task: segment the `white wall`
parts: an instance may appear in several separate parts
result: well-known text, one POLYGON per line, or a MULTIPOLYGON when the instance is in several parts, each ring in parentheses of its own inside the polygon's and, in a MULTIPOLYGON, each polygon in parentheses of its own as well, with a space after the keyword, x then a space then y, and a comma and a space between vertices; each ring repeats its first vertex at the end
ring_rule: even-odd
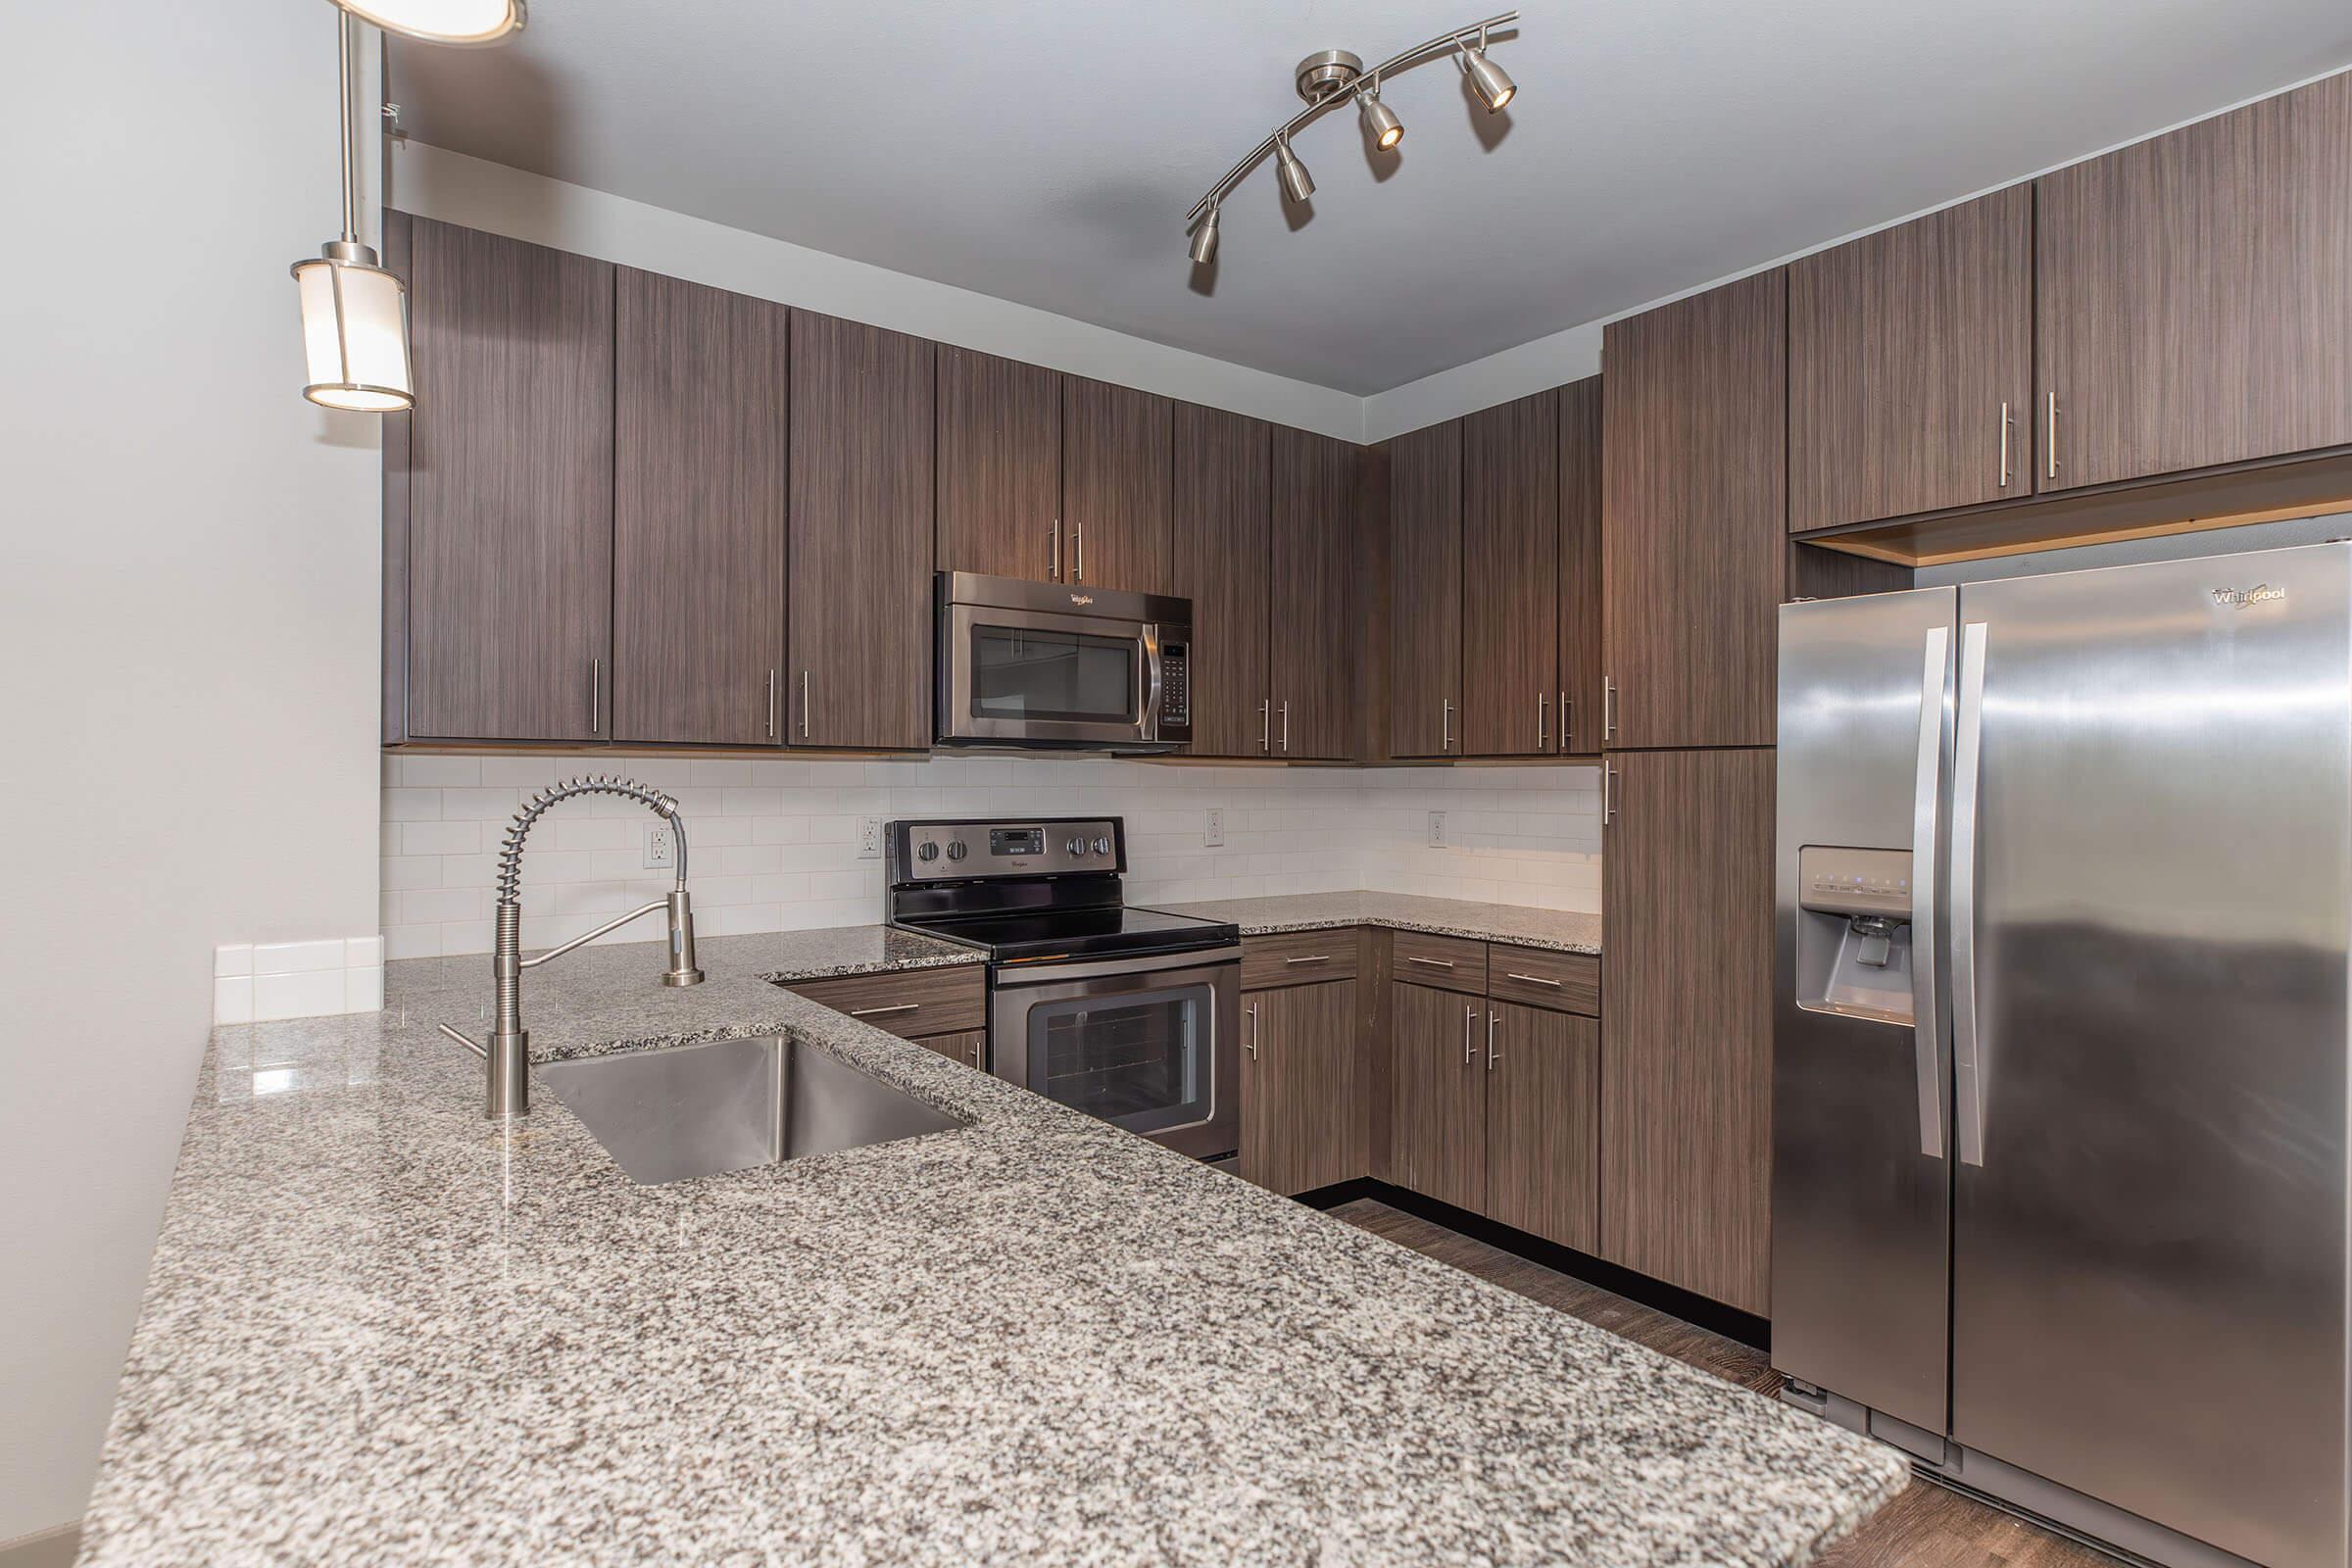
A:
POLYGON ((0 208, 9 218, 0 321, 0 434, 6 497, 0 530, 0 722, 14 764, 0 770, 0 814, 19 823, 0 937, 0 1543, 80 1515, 139 1299, 211 1009, 214 944, 371 931, 376 883, 377 458, 373 425, 333 420, 302 401, 297 305, 287 267, 336 230, 334 12, 315 1, 234 0, 224 5, 11 7, 0 66, 0 208))
MULTIPOLYGON (((859 817, 1119 814, 1129 827, 1129 901, 1147 904, 1366 887, 1597 912, 1600 852, 1595 770, 1585 766, 1351 769, 1180 765, 1096 760, 951 759, 904 761, 517 756, 403 756, 384 759, 382 921, 389 958, 490 951, 494 850, 523 796, 583 771, 614 771, 675 795, 686 816, 698 934, 705 937, 877 922, 883 915, 882 861, 859 856, 859 817), (1427 847, 1427 812, 1446 812, 1446 847, 1427 847), (1206 811, 1224 811, 1224 845, 1205 845, 1206 811)), ((670 873, 643 867, 649 814, 624 801, 592 797, 560 805, 534 832, 522 865, 526 946, 560 943, 661 894, 670 873)), ((655 929, 625 928, 617 940, 650 940, 655 929)))

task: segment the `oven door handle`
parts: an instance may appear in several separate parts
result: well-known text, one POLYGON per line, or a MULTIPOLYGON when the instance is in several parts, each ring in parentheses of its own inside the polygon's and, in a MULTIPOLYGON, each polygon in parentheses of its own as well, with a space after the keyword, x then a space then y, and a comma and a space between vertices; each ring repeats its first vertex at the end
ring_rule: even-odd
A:
POLYGON ((1242 962, 1238 944, 1149 956, 1127 956, 1063 962, 998 966, 991 977, 991 991, 1001 995, 1053 985, 1137 976, 1152 977, 1155 984, 1163 982, 1166 977, 1188 971, 1210 972, 1242 962))

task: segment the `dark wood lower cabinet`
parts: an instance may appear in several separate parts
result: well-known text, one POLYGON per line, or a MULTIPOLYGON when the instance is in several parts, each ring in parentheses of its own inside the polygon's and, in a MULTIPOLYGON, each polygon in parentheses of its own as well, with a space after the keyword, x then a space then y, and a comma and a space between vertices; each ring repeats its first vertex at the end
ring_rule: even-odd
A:
POLYGON ((1598 1161, 1597 1111, 1599 1030, 1597 1019, 1491 1000, 1487 1007, 1492 1029, 1486 1091, 1486 1216, 1568 1248, 1592 1253, 1598 1246, 1598 1161))
POLYGON ((983 1028, 956 1033, 918 1038, 913 1042, 941 1054, 982 1070, 986 1069, 987 1031, 983 1028))
POLYGON ((1241 1175, 1279 1194, 1296 1194, 1352 1179, 1368 1169, 1364 1068, 1355 981, 1348 980, 1248 993, 1244 996, 1241 1175))
POLYGON ((1390 1013, 1393 1059, 1390 1155, 1391 1179, 1397 1185, 1474 1212, 1483 1211, 1486 1199, 1486 1083, 1481 1000, 1455 993, 1392 981, 1390 1013))

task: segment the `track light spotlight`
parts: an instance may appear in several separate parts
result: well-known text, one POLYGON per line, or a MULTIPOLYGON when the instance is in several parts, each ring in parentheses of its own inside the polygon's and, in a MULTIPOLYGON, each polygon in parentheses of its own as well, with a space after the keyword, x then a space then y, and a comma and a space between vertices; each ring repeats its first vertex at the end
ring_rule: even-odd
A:
POLYGON ((1378 149, 1385 151, 1395 148, 1402 139, 1403 127, 1399 118, 1382 102, 1376 91, 1359 96, 1359 107, 1363 122, 1378 149))
POLYGON ((1516 86, 1504 71, 1486 57, 1483 30, 1480 43, 1475 49, 1465 44, 1461 47, 1458 58, 1465 74, 1490 113, 1499 112, 1515 98, 1516 86))
POLYGON ((1219 208, 1212 204, 1194 231, 1190 248, 1191 259, 1196 266, 1207 266, 1214 260, 1218 242, 1219 208))
POLYGON ((1315 186, 1311 176, 1303 164, 1292 151, 1286 136, 1279 133, 1274 137, 1280 183, 1287 199, 1294 204, 1302 204, 1312 196, 1315 186))

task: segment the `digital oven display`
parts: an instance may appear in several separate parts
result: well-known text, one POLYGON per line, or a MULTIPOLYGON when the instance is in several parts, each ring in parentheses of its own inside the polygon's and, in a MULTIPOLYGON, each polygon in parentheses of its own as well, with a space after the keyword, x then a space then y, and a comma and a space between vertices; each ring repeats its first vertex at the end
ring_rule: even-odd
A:
POLYGON ((1044 854, 1044 829, 1035 827, 1015 830, 1000 828, 991 829, 990 848, 992 856, 1004 857, 1035 856, 1044 854))

